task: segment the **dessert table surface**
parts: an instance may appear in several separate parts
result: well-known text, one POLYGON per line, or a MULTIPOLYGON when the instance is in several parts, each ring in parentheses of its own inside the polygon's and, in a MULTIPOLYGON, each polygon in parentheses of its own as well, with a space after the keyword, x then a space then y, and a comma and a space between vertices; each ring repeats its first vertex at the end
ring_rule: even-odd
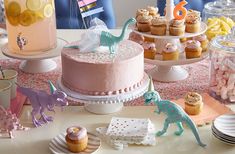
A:
MULTIPOLYGON (((51 153, 49 149, 49 142, 55 137, 61 133, 64 133, 67 127, 74 125, 81 125, 87 128, 88 132, 95 133, 95 128, 107 126, 110 121, 112 117, 147 118, 149 118, 154 124, 157 130, 161 130, 163 126, 165 115, 157 115, 153 113, 155 106, 127 106, 123 108, 120 112, 108 115, 98 115, 92 114, 88 112, 81 106, 68 106, 62 111, 58 108, 55 109, 56 113, 52 113, 48 114, 54 117, 54 122, 48 124, 38 128, 32 128, 27 131, 18 131, 14 132, 15 138, 13 139, 0 139, 0 154, 47 154, 51 153)), ((168 154, 176 153, 183 154, 214 154, 218 153, 229 154, 235 154, 235 147, 223 143, 218 140, 212 135, 211 126, 209 125, 203 127, 199 127, 199 131, 202 141, 207 144, 207 148, 203 148, 197 145, 196 141, 190 130, 186 126, 184 132, 182 136, 174 136, 173 132, 177 129, 175 125, 171 125, 168 130, 167 134, 161 137, 157 137, 156 140, 157 142, 155 146, 143 146, 131 145, 127 148, 122 151, 117 151, 110 147, 107 143, 102 140, 101 146, 95 154, 121 154, 156 154, 154 153, 168 154)), ((30 117, 31 107, 29 106, 25 106, 22 113, 20 118, 21 122, 24 126, 32 127, 31 116, 30 117)), ((231 108, 235 111, 235 106, 231 104, 231 108)))

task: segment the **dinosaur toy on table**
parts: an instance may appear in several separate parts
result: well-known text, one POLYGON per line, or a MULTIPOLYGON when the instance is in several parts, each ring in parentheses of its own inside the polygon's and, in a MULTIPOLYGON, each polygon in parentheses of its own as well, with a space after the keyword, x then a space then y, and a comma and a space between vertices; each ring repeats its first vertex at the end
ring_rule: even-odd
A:
POLYGON ((116 50, 117 46, 117 44, 123 40, 126 32, 129 25, 132 24, 136 23, 136 19, 134 18, 130 18, 124 25, 122 29, 122 34, 121 32, 120 36, 115 36, 111 34, 105 24, 100 20, 96 18, 91 21, 91 28, 80 38, 82 38, 78 43, 78 45, 73 45, 65 46, 65 48, 79 49, 81 53, 82 52, 87 51, 92 51, 96 48, 100 46, 103 46, 108 47, 111 54, 114 54, 116 50))
POLYGON ((179 136, 180 135, 183 133, 184 129, 182 123, 183 122, 185 122, 187 125, 192 131, 197 141, 200 146, 204 147, 207 145, 203 143, 202 142, 200 138, 196 125, 194 123, 184 110, 178 105, 168 100, 162 100, 158 92, 154 90, 154 86, 151 77, 150 79, 149 88, 147 92, 144 94, 145 104, 147 105, 151 103, 152 101, 157 107, 157 108, 154 112, 158 114, 159 114, 162 112, 166 114, 167 116, 164 123, 164 128, 156 133, 156 136, 162 136, 167 130, 169 126, 169 124, 175 123, 177 125, 178 129, 179 130, 175 132, 175 135, 179 136))
POLYGON ((47 123, 53 121, 53 118, 49 116, 46 116, 46 114, 44 112, 46 108, 49 111, 53 111, 54 113, 54 106, 60 106, 62 107, 68 105, 67 96, 63 91, 57 90, 53 84, 49 80, 50 90, 51 90, 51 94, 49 94, 45 91, 41 90, 34 90, 36 89, 22 87, 18 85, 18 88, 19 92, 26 96, 29 100, 33 108, 31 113, 32 117, 33 124, 37 127, 43 125, 41 124, 47 123), (37 120, 36 117, 37 113, 38 115, 40 112, 41 118, 41 120, 37 120))

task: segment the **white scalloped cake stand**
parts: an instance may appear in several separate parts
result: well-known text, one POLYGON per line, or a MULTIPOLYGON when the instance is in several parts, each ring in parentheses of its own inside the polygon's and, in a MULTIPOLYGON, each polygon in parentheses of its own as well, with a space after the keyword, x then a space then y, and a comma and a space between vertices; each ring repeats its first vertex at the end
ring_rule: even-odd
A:
POLYGON ((165 61, 161 60, 161 55, 159 58, 158 54, 155 60, 148 59, 145 59, 145 62, 151 64, 156 65, 156 67, 148 72, 149 76, 150 74, 154 80, 165 82, 172 82, 186 79, 188 76, 188 72, 179 65, 183 65, 190 64, 201 61, 209 56, 208 52, 203 53, 201 57, 199 58, 190 59, 186 59, 185 54, 185 53, 181 51, 183 50, 180 44, 179 39, 182 38, 187 38, 196 36, 205 33, 207 29, 207 25, 206 24, 202 22, 200 32, 196 33, 185 33, 184 35, 180 36, 170 36, 168 31, 166 36, 161 36, 151 35, 150 32, 145 33, 141 32, 140 32, 134 27, 132 27, 132 30, 136 33, 147 37, 156 38, 155 43, 157 48, 162 51, 163 47, 164 49, 165 44, 170 42, 179 46, 180 46, 181 50, 180 56, 179 60, 175 61, 165 61))
POLYGON ((57 83, 58 87, 68 95, 69 99, 83 103, 86 110, 92 113, 99 114, 108 114, 112 113, 117 112, 122 109, 124 101, 125 102, 130 101, 135 99, 141 96, 146 92, 148 87, 149 79, 148 75, 145 72, 143 83, 141 86, 132 91, 116 95, 96 96, 87 95, 81 94, 77 92, 71 90, 63 85, 61 78, 61 76, 58 80, 57 83))
POLYGON ((49 50, 44 53, 43 52, 39 54, 38 53, 30 55, 22 54, 17 54, 11 51, 9 51, 7 42, 1 49, 2 53, 6 56, 11 58, 23 60, 20 65, 19 68, 23 71, 27 73, 41 73, 48 72, 54 70, 57 66, 56 62, 55 62, 49 58, 60 56, 61 52, 62 49, 67 42, 63 39, 59 38, 57 40, 57 46, 54 48, 49 50))

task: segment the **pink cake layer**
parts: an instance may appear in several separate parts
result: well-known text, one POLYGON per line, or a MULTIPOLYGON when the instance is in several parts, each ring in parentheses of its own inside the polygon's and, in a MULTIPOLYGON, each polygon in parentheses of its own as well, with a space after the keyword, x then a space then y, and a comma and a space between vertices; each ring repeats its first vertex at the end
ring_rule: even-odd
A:
POLYGON ((70 49, 64 48, 62 51, 62 81, 66 87, 72 90, 83 94, 92 95, 108 95, 117 94, 125 92, 132 90, 141 85, 144 74, 144 65, 143 48, 138 44, 128 40, 126 40, 119 43, 118 48, 115 55, 110 55, 108 48, 101 48, 96 52, 81 52, 77 49, 70 49))

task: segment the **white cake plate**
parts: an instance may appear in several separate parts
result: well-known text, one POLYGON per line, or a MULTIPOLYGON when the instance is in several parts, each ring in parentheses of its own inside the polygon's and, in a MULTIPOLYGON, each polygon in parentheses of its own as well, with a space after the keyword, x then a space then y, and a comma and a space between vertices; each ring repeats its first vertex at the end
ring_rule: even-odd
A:
POLYGON ((66 45, 67 41, 63 40, 65 39, 58 38, 57 41, 57 45, 55 48, 48 50, 50 51, 41 52, 40 54, 36 53, 31 55, 23 54, 17 54, 9 50, 8 45, 9 44, 5 44, 1 49, 2 52, 5 56, 16 59, 23 60, 20 65, 19 68, 23 71, 27 73, 41 73, 48 72, 54 70, 57 66, 56 62, 49 58, 60 56, 62 48, 66 45))
POLYGON ((206 32, 207 28, 207 26, 205 23, 201 22, 201 28, 199 32, 197 33, 185 33, 184 35, 178 36, 173 36, 169 35, 169 30, 165 36, 161 36, 153 35, 149 32, 139 32, 135 26, 136 25, 132 26, 132 30, 136 33, 146 37, 155 38, 155 42, 156 46, 159 51, 162 51, 166 44, 167 43, 171 43, 175 44, 179 47, 180 51, 180 56, 179 60, 175 61, 165 61, 161 60, 161 56, 157 55, 155 60, 147 59, 146 58, 144 62, 152 64, 157 66, 156 67, 148 72, 148 74, 152 76, 153 79, 158 81, 165 82, 173 82, 186 79, 188 76, 188 72, 180 66, 178 65, 183 65, 190 64, 201 61, 202 60, 208 57, 208 52, 201 54, 203 55, 199 58, 190 59, 186 59, 184 51, 183 52, 184 49, 180 43, 179 39, 182 38, 188 38, 192 37, 197 36, 206 32))
POLYGON ((58 79, 57 84, 59 88, 67 94, 69 99, 83 103, 86 110, 92 113, 99 114, 108 114, 112 113, 117 112, 122 109, 124 101, 125 102, 130 101, 135 99, 141 96, 146 92, 148 88, 149 78, 147 74, 145 72, 143 82, 141 86, 132 91, 123 93, 121 94, 114 95, 98 96, 94 96, 81 94, 77 92, 71 90, 63 85, 61 78, 61 77, 58 79))

